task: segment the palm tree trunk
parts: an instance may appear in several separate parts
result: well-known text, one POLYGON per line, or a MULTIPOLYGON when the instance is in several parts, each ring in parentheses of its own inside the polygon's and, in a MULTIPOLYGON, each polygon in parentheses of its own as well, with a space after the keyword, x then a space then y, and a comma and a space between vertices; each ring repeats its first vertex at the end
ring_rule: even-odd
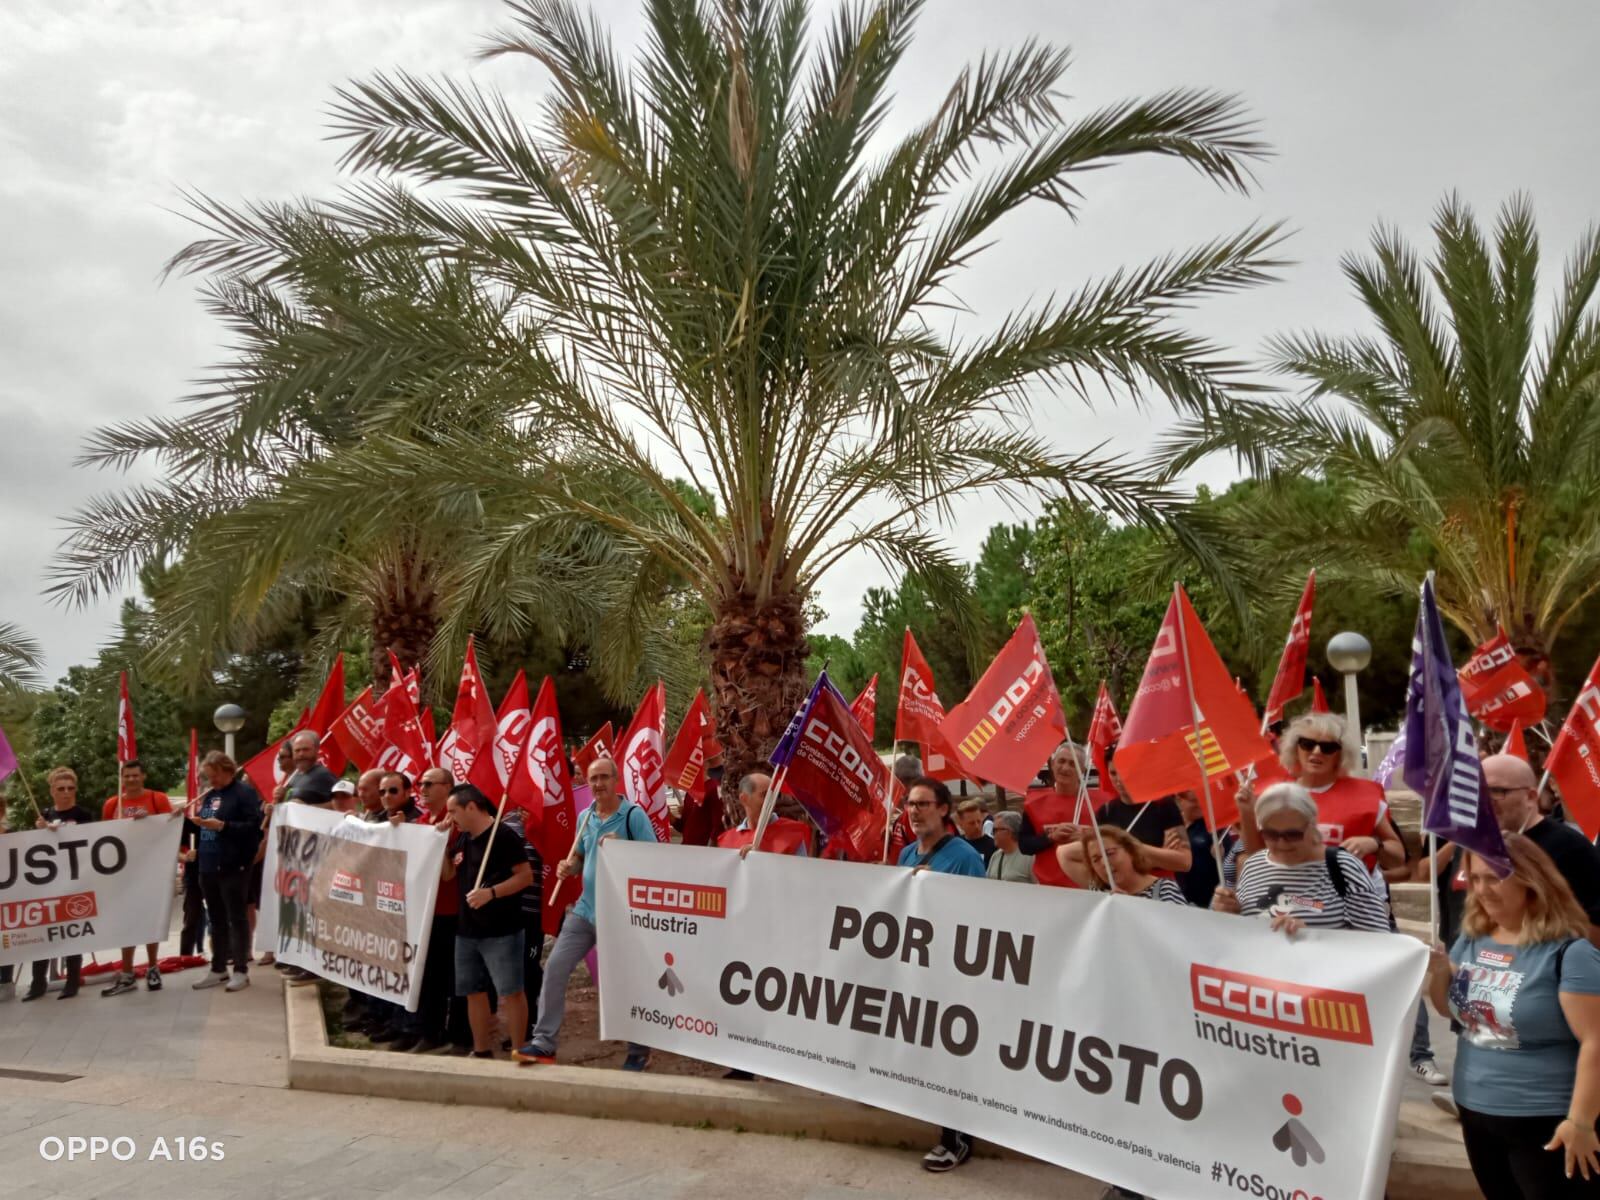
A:
POLYGON ((712 700, 718 737, 724 747, 723 798, 730 803, 735 799, 738 780, 751 771, 765 768, 773 748, 807 692, 806 661, 810 650, 805 638, 803 605, 799 595, 781 595, 760 606, 747 595, 733 595, 718 603, 706 640, 709 662, 712 700))
POLYGON ((373 577, 370 666, 375 690, 381 694, 390 678, 389 653, 393 653, 406 671, 419 665, 431 644, 439 623, 440 599, 434 583, 436 576, 434 564, 423 557, 410 552, 402 552, 373 577))

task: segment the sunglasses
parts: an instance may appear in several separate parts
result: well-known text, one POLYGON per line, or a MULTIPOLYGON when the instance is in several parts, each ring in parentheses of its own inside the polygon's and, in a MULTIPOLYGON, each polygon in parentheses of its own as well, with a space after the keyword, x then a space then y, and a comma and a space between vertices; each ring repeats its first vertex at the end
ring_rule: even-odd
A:
POLYGON ((1300 737, 1297 741, 1298 750, 1308 753, 1318 750, 1325 755, 1331 756, 1342 752, 1343 746, 1341 742, 1336 740, 1323 740, 1305 737, 1300 737))
POLYGON ((402 794, 402 789, 397 787, 390 787, 380 789, 380 794, 385 795, 398 795, 402 794))
POLYGON ((1261 828, 1260 833, 1264 840, 1272 842, 1280 842, 1292 844, 1303 841, 1307 835, 1307 829, 1283 830, 1275 830, 1268 828, 1261 828))

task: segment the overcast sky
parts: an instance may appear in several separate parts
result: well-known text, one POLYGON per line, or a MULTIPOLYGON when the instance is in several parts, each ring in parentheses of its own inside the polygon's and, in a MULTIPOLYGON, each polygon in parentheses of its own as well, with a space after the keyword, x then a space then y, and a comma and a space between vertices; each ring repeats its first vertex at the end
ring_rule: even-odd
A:
MULTIPOLYGON (((477 75, 529 106, 544 82, 530 62, 473 63, 478 38, 503 20, 497 0, 6 0, 0 9, 0 530, 7 568, 0 575, 0 618, 17 621, 45 644, 50 679, 92 656, 108 634, 116 603, 67 612, 40 596, 66 513, 120 480, 71 466, 86 434, 99 425, 167 410, 218 351, 215 332, 183 279, 159 284, 159 266, 188 239, 177 190, 192 187, 231 201, 324 193, 336 184, 335 149, 324 140, 324 111, 336 84, 385 68, 477 75)), ((1361 245, 1379 220, 1421 234, 1440 196, 1455 188, 1487 214, 1511 191, 1530 192, 1540 221, 1548 277, 1600 205, 1594 127, 1600 84, 1590 58, 1600 39, 1600 8, 1590 3, 1310 0, 1197 4, 1189 0, 929 0, 898 87, 897 124, 926 117, 960 65, 984 49, 1012 47, 1030 36, 1074 49, 1070 111, 1177 85, 1205 85, 1240 93, 1276 151, 1251 197, 1224 194, 1172 163, 1123 167, 1088 178, 1078 224, 1041 205, 1013 218, 960 291, 978 321, 1101 272, 1268 218, 1291 223, 1293 265, 1278 285, 1205 305, 1191 325, 1248 355, 1272 332, 1309 327, 1346 331, 1361 319, 1339 276, 1338 256, 1361 245)), ((1166 414, 1094 410, 1063 398, 1042 402, 1037 419, 1071 448, 1100 442, 1136 454, 1166 414)), ((850 633, 864 588, 885 578, 873 562, 836 569, 822 590, 828 632, 850 633)), ((973 504, 946 533, 970 555, 1002 507, 973 504)), ((637 36, 639 0, 604 0, 596 6, 625 46, 637 36)), ((1232 469, 1219 461, 1203 477, 1222 482, 1232 469)))

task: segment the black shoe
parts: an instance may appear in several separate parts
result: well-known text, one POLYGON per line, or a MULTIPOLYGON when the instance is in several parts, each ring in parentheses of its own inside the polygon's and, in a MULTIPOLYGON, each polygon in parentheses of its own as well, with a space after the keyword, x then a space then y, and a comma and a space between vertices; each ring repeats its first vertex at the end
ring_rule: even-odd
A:
POLYGON ((32 986, 24 995, 20 997, 21 1002, 27 1002, 36 1000, 42 997, 46 994, 46 988, 43 986, 32 986))
POLYGON ((383 1027, 376 1030, 369 1035, 369 1040, 374 1044, 383 1044, 399 1040, 403 1035, 400 1031, 390 1027, 383 1027))
POLYGON ((922 1165, 925 1170, 938 1173, 951 1170, 963 1164, 971 1155, 971 1140, 963 1134, 957 1133, 950 1139, 955 1143, 952 1147, 942 1141, 928 1152, 922 1160, 922 1165))
POLYGON ((412 1048, 412 1052, 418 1054, 430 1054, 445 1048, 448 1043, 423 1037, 419 1039, 416 1046, 412 1048))
POLYGON ((753 1074, 747 1071, 736 1069, 732 1069, 723 1074, 723 1079, 727 1080, 748 1081, 755 1080, 753 1074))
POLYGON ((388 1049, 393 1052, 404 1053, 412 1051, 421 1043, 421 1039, 412 1034, 403 1034, 390 1043, 388 1049))
POLYGON ((63 1000, 73 998, 77 995, 80 989, 80 982, 70 978, 57 999, 63 1000))

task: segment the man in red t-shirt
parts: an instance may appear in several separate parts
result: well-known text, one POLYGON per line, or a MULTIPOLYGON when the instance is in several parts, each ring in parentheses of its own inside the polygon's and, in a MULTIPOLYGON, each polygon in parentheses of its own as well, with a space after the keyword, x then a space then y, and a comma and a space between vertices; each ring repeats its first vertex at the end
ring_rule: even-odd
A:
MULTIPOLYGON (((745 821, 720 835, 716 843, 720 848, 743 849, 753 842, 756 825, 771 781, 768 775, 758 772, 745 775, 739 783, 738 797, 746 815, 745 821)), ((773 816, 763 832, 761 850, 771 852, 801 856, 809 856, 812 840, 811 827, 804 822, 773 816)))
MULTIPOLYGON (((172 808, 168 795, 146 788, 144 772, 139 760, 129 760, 121 765, 119 774, 120 794, 107 799, 103 807, 103 820, 126 819, 138 820, 154 815, 171 814, 172 808)), ((101 992, 102 996, 115 996, 135 990, 137 985, 134 967, 135 947, 122 947, 121 969, 115 980, 101 992)), ((158 964, 158 942, 146 945, 147 964, 146 985, 149 991, 161 990, 162 982, 158 964)))

